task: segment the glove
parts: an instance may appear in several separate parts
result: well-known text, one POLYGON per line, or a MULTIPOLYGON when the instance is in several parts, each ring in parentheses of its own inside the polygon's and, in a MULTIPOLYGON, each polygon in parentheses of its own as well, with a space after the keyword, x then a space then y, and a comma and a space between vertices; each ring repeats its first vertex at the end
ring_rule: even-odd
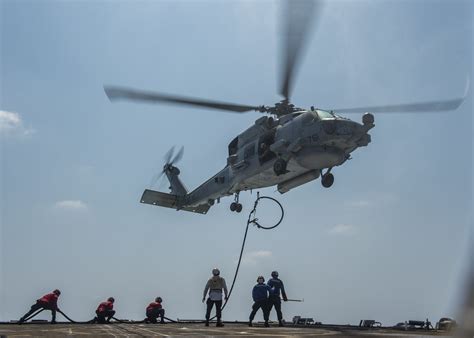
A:
POLYGON ((202 303, 206 302, 205 301, 205 297, 202 298, 202 303))
POLYGON ((224 300, 227 301, 228 299, 228 297, 224 297, 224 300))
POLYGON ((288 301, 287 297, 284 297, 283 299, 286 303, 288 301))

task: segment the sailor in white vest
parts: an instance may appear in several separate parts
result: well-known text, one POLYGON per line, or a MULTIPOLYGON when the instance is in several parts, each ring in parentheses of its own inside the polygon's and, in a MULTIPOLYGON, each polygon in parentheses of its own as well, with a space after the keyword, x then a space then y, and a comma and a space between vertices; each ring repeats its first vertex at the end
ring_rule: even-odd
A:
POLYGON ((210 315, 212 308, 215 303, 216 309, 217 327, 221 327, 225 325, 223 325, 221 319, 222 297, 222 290, 224 290, 224 299, 227 300, 228 296, 228 292, 226 284, 225 279, 219 276, 221 271, 215 267, 212 271, 213 276, 208 280, 203 293, 203 297, 202 302, 204 302, 209 291, 209 296, 206 303, 207 305, 206 314, 205 318, 206 318, 205 326, 209 326, 210 315))

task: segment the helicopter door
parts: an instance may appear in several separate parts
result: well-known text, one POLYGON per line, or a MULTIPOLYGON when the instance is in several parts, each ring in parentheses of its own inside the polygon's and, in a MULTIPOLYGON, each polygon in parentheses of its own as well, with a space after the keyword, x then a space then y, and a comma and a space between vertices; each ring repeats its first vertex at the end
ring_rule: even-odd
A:
POLYGON ((259 138, 258 145, 258 153, 259 161, 261 165, 266 162, 270 161, 276 157, 276 154, 270 150, 270 146, 274 143, 275 137, 275 130, 274 130, 265 134, 259 138))

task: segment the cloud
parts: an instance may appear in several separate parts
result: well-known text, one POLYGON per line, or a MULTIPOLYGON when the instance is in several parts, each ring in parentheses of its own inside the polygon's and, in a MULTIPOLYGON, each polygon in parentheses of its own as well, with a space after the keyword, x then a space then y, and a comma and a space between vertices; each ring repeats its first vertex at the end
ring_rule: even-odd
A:
POLYGON ((343 235, 348 236, 352 235, 356 232, 356 228, 352 225, 343 224, 339 224, 334 226, 328 231, 330 234, 337 235, 343 235))
POLYGON ((21 117, 18 113, 5 111, 0 110, 0 135, 3 134, 5 135, 10 134, 17 134, 26 136, 34 133, 34 130, 30 128, 25 128, 21 117))
POLYGON ((267 259, 272 257, 272 251, 260 250, 259 251, 255 251, 249 252, 243 255, 242 259, 241 264, 246 265, 250 265, 255 266, 258 262, 259 260, 263 259, 267 259))
POLYGON ((353 201, 348 203, 348 206, 352 207, 361 208, 368 207, 372 205, 372 203, 370 201, 366 200, 356 200, 358 201, 353 201))
POLYGON ((88 208, 86 204, 82 201, 78 200, 62 200, 64 201, 59 201, 55 203, 54 208, 57 209, 65 210, 82 211, 86 211, 88 208))
POLYGON ((397 202, 400 198, 396 195, 391 193, 380 192, 376 192, 378 193, 373 194, 367 199, 361 199, 349 201, 345 202, 345 206, 352 208, 358 208, 362 209, 363 208, 374 207, 393 204, 397 202))

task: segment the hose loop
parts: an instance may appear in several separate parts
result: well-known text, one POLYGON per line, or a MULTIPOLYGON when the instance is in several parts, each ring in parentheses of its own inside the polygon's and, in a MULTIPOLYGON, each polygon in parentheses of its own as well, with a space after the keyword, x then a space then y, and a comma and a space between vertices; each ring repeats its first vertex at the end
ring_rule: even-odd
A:
POLYGON ((269 230, 276 228, 282 221, 284 217, 284 211, 283 207, 279 201, 274 198, 267 196, 259 196, 259 193, 257 193, 257 198, 254 204, 254 207, 249 216, 249 224, 250 223, 252 223, 260 229, 269 230), (259 219, 255 217, 256 213, 257 208, 258 204, 261 199, 267 199, 272 201, 277 204, 280 209, 281 213, 281 215, 278 221, 278 222, 271 226, 264 226, 259 223, 259 219), (252 217, 254 217, 253 219, 250 219, 252 217))

